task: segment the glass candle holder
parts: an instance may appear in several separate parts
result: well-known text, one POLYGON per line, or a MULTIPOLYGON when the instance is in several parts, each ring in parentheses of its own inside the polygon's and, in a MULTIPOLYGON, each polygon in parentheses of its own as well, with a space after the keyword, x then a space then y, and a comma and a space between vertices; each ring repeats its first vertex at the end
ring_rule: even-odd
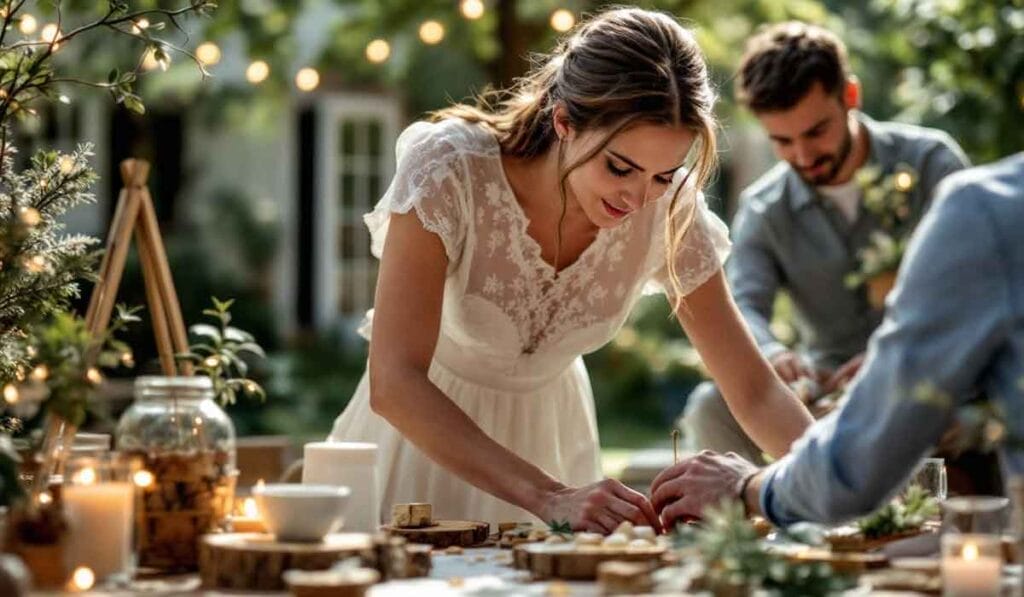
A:
POLYGON ((941 567, 942 573, 943 593, 944 597, 989 597, 999 595, 1001 590, 1002 572, 1002 548, 1000 536, 996 535, 973 533, 953 533, 943 535, 941 539, 942 555, 941 567))
POLYGON ((1001 535, 1008 525, 1008 498, 992 496, 961 496, 947 499, 943 504, 943 533, 975 533, 1001 535))
POLYGON ((124 584, 130 581, 134 572, 135 560, 133 533, 133 521, 135 490, 128 463, 114 454, 100 455, 72 455, 66 463, 63 479, 62 500, 68 527, 65 555, 68 570, 83 568, 89 569, 98 583, 112 585, 124 584))
POLYGON ((947 474, 943 458, 923 458, 912 475, 907 485, 908 489, 911 485, 917 485, 929 495, 941 502, 947 500, 947 474))

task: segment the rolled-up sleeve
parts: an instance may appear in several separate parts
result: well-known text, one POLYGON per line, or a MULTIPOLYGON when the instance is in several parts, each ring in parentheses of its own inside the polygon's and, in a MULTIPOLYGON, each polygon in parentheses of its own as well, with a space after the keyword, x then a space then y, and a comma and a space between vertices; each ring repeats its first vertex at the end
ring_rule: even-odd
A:
POLYGON ((742 203, 740 209, 734 219, 732 231, 733 241, 732 255, 726 264, 727 277, 736 302, 762 353, 768 358, 786 348, 771 332, 770 325, 774 301, 780 285, 780 270, 769 244, 763 204, 755 197, 748 197, 742 203))
POLYGON ((786 456, 767 469, 760 496, 762 509, 775 524, 786 525, 799 521, 838 522, 871 512, 893 494, 950 424, 954 406, 967 399, 983 371, 1009 333, 1012 316, 1011 287, 1005 250, 984 202, 974 201, 969 190, 940 193, 935 205, 923 220, 910 245, 883 322, 869 343, 865 364, 852 383, 845 407, 813 425, 786 456))

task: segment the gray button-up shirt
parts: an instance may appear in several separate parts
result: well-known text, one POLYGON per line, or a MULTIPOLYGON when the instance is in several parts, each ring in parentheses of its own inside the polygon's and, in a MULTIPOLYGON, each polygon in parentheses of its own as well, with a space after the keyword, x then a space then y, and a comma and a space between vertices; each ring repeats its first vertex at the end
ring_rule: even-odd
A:
POLYGON ((1005 411, 1008 440, 1003 447, 1003 464, 1008 473, 1024 474, 1024 165, 1023 152, 996 164, 953 175, 940 188, 935 205, 922 221, 911 242, 881 326, 869 343, 865 364, 852 383, 845 406, 812 426, 794 445, 789 454, 768 468, 761 492, 761 508, 774 523, 784 525, 799 521, 834 522, 865 514, 880 505, 905 481, 920 458, 936 443, 950 423, 954 407, 964 405, 973 389, 981 389, 1005 411))
MULTIPOLYGON (((765 357, 770 357, 785 348, 768 329, 775 298, 780 288, 788 291, 794 304, 802 347, 817 366, 834 368, 864 350, 868 339, 881 320, 882 312, 869 306, 864 289, 848 289, 843 278, 858 267, 857 252, 869 244, 871 232, 881 229, 874 216, 862 210, 851 225, 831 203, 821 199, 815 189, 804 182, 788 163, 781 162, 744 191, 732 229, 734 247, 726 269, 733 294, 765 357)), ((877 165, 886 176, 903 164, 916 170, 918 182, 909 193, 909 205, 915 221, 927 209, 939 180, 967 165, 967 159, 960 148, 948 135, 940 131, 896 123, 877 122, 858 113, 870 140, 869 164, 877 165)))

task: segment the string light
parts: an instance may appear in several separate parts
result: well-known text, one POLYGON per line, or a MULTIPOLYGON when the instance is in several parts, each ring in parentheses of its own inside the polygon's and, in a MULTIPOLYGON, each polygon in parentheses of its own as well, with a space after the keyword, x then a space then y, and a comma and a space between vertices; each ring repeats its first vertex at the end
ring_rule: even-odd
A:
POLYGON ((34 208, 30 207, 24 207, 19 212, 19 218, 26 226, 33 227, 40 223, 42 218, 40 212, 34 208))
POLYGON ((35 17, 29 14, 25 14, 21 19, 19 26, 21 33, 25 35, 32 35, 38 29, 38 23, 35 17))
POLYGON ((133 474, 133 481, 136 486, 140 488, 147 488, 153 485, 155 479, 154 474, 147 470, 139 470, 133 474))
POLYGON ((259 84, 266 80, 271 72, 269 66, 264 60, 255 60, 246 68, 246 79, 252 84, 259 84))
POLYGON ((46 258, 40 255, 36 255, 25 259, 24 264, 25 269, 32 273, 40 273, 46 270, 47 264, 46 258))
POLYGON ((462 13, 464 17, 470 20, 476 20, 483 16, 485 9, 482 0, 462 0, 460 7, 462 13))
POLYGON ((199 45, 196 49, 196 56, 204 65, 209 66, 217 64, 221 59, 221 50, 214 42, 206 42, 199 45))
POLYGON ((566 32, 572 29, 575 24, 575 16, 568 10, 564 9, 560 9, 553 12, 550 19, 550 24, 553 29, 559 32, 566 32))
POLYGON ((220 359, 216 356, 208 356, 204 361, 204 365, 210 368, 216 368, 220 363, 220 359))
POLYGON ((103 377, 98 369, 94 367, 90 367, 87 371, 86 376, 87 380, 95 385, 99 385, 103 381, 103 377))
POLYGON ((384 62, 389 58, 391 51, 390 45, 384 39, 375 39, 368 44, 365 51, 367 59, 371 62, 379 64, 384 62))
POLYGON ((40 505, 48 505, 52 503, 53 499, 52 495, 48 492, 42 492, 38 497, 38 501, 40 505))
POLYGON ((134 360, 132 352, 128 351, 124 351, 120 356, 120 360, 122 364, 126 367, 132 367, 134 364, 134 360))
POLYGON ((72 590, 81 591, 86 591, 92 588, 95 582, 95 574, 91 568, 84 566, 79 566, 74 571, 72 576, 71 585, 72 590))
POLYGON ((147 18, 142 18, 137 21, 133 23, 132 30, 133 34, 137 35, 141 34, 143 30, 148 29, 150 24, 147 18))
POLYGON ((310 92, 317 88, 320 82, 320 75, 316 69, 309 67, 305 67, 298 71, 295 78, 295 84, 298 89, 305 92, 310 92))
POLYGON ((33 369, 31 373, 32 378, 37 381, 45 381, 49 376, 49 371, 48 367, 44 364, 40 364, 33 369))
POLYGON ((429 20, 422 23, 419 29, 419 36, 422 42, 429 45, 435 45, 441 42, 445 36, 445 31, 444 27, 440 22, 433 20, 429 20))
POLYGON ((16 386, 12 384, 6 384, 3 388, 3 396, 5 401, 9 404, 14 404, 18 402, 20 398, 19 392, 16 386))
POLYGON ((913 176, 908 172, 902 171, 897 173, 894 180, 894 184, 897 190, 905 192, 909 190, 913 185, 913 176))
POLYGON ((48 44, 52 44, 54 50, 61 46, 56 41, 60 39, 60 29, 55 24, 51 23, 43 28, 43 31, 39 32, 39 38, 48 44))
POLYGON ((142 65, 143 69, 147 71, 151 71, 157 68, 159 64, 155 57, 155 51, 151 48, 146 50, 143 57, 143 61, 142 65))
POLYGON ((63 174, 67 175, 71 174, 74 170, 76 165, 75 159, 69 155, 65 155, 60 158, 58 165, 59 171, 63 174))

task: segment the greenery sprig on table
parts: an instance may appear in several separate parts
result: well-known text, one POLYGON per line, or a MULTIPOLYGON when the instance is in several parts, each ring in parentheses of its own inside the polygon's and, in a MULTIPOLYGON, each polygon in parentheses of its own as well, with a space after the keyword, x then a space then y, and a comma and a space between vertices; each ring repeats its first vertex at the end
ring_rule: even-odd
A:
POLYGON ((878 538, 918 530, 930 519, 940 513, 938 501, 918 485, 911 485, 902 497, 894 499, 874 513, 858 521, 857 525, 863 535, 868 538, 878 538))
POLYGON ((683 563, 696 557, 702 561, 704 572, 700 582, 703 588, 716 593, 741 594, 760 589, 772 595, 798 596, 831 595, 850 588, 855 584, 853 578, 835 573, 828 565, 820 563, 801 563, 791 562, 782 556, 767 551, 752 522, 746 518, 742 504, 735 501, 725 501, 718 506, 706 508, 702 525, 684 524, 676 526, 674 544, 683 557, 683 563))

